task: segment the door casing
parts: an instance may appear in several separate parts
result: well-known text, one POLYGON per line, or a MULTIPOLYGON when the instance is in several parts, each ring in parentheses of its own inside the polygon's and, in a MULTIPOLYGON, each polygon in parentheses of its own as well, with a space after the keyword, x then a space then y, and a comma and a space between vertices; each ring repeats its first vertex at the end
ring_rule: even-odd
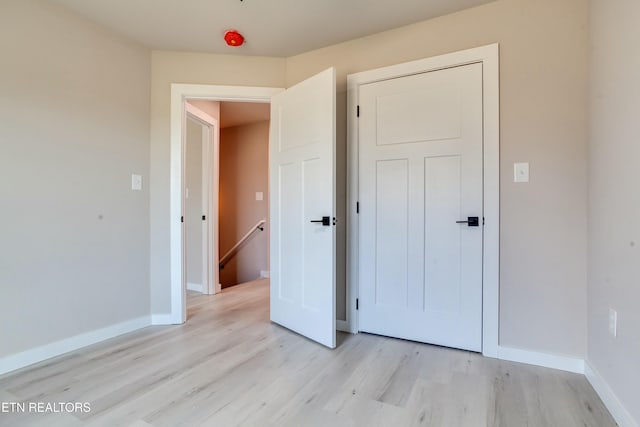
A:
POLYGON ((483 283, 482 352, 485 356, 497 357, 499 340, 499 44, 484 46, 429 58, 348 75, 347 80, 347 154, 348 158, 347 187, 348 212, 347 217, 347 314, 346 325, 350 333, 359 332, 357 305, 359 285, 358 278, 358 230, 359 226, 357 210, 359 184, 358 179, 358 119, 359 87, 364 84, 480 62, 483 68, 483 204, 485 217, 483 247, 483 283))
POLYGON ((219 170, 219 121, 186 102, 185 112, 188 118, 196 122, 202 126, 202 164, 201 183, 202 210, 200 214, 205 215, 206 220, 202 221, 202 246, 201 250, 202 258, 202 293, 209 294, 220 292, 219 277, 218 269, 214 269, 213 260, 217 260, 219 256, 218 251, 218 174, 213 172, 219 170))
POLYGON ((284 90, 280 88, 236 86, 201 85, 193 84, 171 84, 170 137, 170 269, 171 311, 168 315, 154 316, 153 324, 183 324, 186 320, 186 294, 184 282, 184 232, 181 220, 184 210, 183 204, 184 196, 183 192, 184 184, 184 142, 183 137, 186 124, 185 100, 190 99, 199 99, 217 101, 225 101, 269 103, 272 96, 284 90))

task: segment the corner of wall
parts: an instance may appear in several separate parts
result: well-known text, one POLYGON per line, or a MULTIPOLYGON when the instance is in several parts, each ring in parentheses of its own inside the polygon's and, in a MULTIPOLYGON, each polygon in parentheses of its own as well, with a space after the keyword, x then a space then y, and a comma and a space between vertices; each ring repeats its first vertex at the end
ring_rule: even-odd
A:
POLYGON ((630 413, 624 406, 615 393, 600 374, 591 364, 588 360, 585 363, 585 375, 589 382, 592 386, 614 418, 617 423, 620 427, 639 427, 639 423, 634 419, 630 413))

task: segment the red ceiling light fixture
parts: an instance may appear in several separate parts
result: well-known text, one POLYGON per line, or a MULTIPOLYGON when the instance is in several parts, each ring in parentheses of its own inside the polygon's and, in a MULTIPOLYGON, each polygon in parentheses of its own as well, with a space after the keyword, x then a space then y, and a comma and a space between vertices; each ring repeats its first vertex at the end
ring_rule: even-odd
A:
POLYGON ((224 39, 228 46, 234 47, 238 47, 244 44, 245 39, 243 35, 237 31, 235 30, 230 30, 224 33, 224 39))

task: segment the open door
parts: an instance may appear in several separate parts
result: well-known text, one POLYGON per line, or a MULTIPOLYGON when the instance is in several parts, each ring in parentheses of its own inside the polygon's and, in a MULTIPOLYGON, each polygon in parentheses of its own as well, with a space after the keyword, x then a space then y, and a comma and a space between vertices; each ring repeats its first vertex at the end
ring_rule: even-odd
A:
POLYGON ((331 348, 335 348, 336 336, 335 293, 335 101, 335 68, 330 68, 288 89, 272 98, 270 140, 270 220, 271 231, 270 250, 271 290, 270 304, 272 321, 331 348))

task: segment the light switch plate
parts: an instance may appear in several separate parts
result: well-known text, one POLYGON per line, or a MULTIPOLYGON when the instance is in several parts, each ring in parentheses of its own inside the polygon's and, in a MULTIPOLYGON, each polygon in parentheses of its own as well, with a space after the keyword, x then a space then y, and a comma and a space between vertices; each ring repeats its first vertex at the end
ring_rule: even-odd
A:
POLYGON ((132 190, 138 191, 142 190, 142 176, 137 174, 132 174, 131 179, 131 186, 132 190))
POLYGON ((613 337, 617 337, 618 315, 617 311, 611 308, 609 310, 609 332, 613 337))
POLYGON ((256 192, 256 201, 262 201, 263 199, 263 192, 256 192))
POLYGON ((529 162, 523 163, 514 163, 514 183, 520 183, 529 182, 529 162))

